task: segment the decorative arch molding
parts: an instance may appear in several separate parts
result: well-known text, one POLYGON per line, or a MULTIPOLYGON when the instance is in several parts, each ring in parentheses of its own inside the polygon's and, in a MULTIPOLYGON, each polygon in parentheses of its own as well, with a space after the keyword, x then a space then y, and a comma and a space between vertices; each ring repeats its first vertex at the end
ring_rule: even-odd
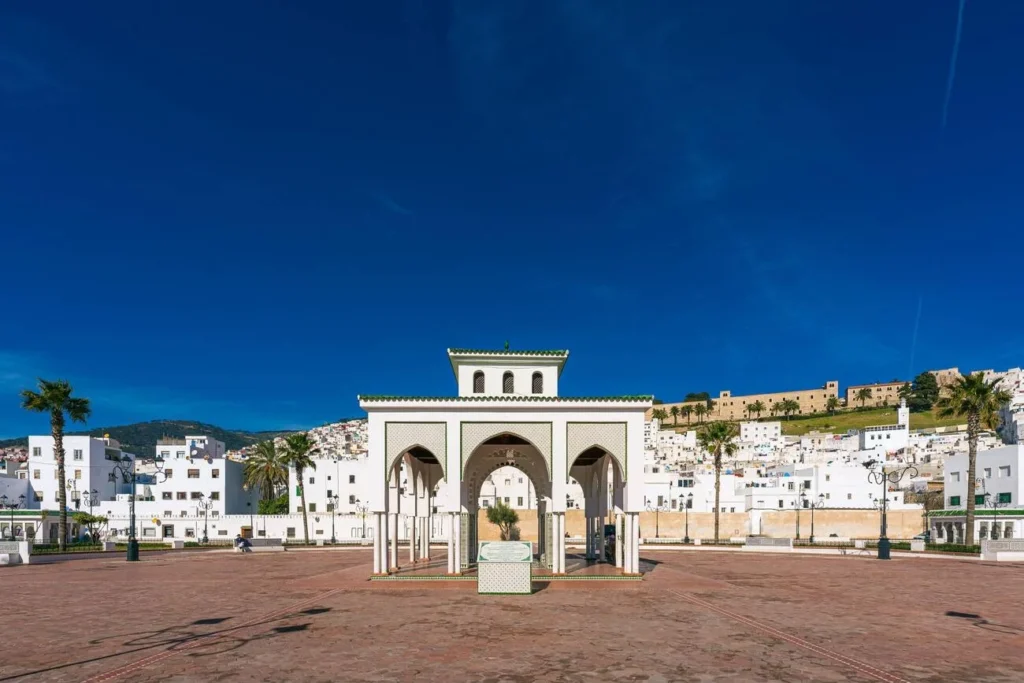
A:
POLYGON ((442 479, 445 475, 447 452, 447 427, 446 422, 386 422, 385 427, 385 481, 389 481, 392 469, 401 456, 414 447, 419 446, 431 452, 437 459, 442 471, 442 479))
MULTIPOLYGON (((512 457, 505 459, 494 457, 479 458, 481 451, 468 463, 462 480, 470 486, 469 503, 474 506, 479 498, 483 496, 483 482, 495 472, 505 467, 512 467, 531 480, 536 498, 551 498, 552 484, 541 458, 534 454, 537 450, 532 448, 521 450, 517 447, 505 447, 504 450, 514 453, 512 457)), ((503 447, 495 447, 499 449, 491 456, 498 456, 503 447)))
POLYGON ((597 447, 607 452, 618 465, 622 476, 622 482, 626 480, 626 466, 628 461, 627 450, 627 422, 608 422, 604 423, 586 422, 568 422, 566 426, 566 449, 567 453, 566 468, 566 476, 568 480, 570 470, 578 456, 590 448, 597 447))
POLYGON ((549 475, 552 471, 552 422, 460 422, 461 457, 460 470, 464 477, 466 465, 475 450, 490 438, 506 433, 518 436, 530 442, 539 453, 545 464, 549 475))

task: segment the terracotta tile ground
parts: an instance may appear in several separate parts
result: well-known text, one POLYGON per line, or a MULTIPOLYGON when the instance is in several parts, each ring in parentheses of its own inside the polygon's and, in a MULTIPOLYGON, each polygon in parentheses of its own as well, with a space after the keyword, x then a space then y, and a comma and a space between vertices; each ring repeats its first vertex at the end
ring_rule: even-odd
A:
POLYGON ((146 557, 136 565, 106 558, 0 570, 5 613, 0 623, 0 680, 103 681, 544 681, 931 681, 1024 681, 1024 567, 953 560, 896 559, 886 563, 864 557, 788 556, 739 553, 644 551, 652 569, 642 583, 541 583, 533 596, 476 596, 474 583, 368 583, 370 552, 360 550, 146 557))

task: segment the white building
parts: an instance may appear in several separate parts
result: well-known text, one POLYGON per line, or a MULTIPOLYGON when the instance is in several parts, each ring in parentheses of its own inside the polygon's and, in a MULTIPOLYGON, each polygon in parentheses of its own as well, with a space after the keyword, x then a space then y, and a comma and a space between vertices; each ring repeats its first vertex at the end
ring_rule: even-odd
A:
MULTIPOLYGON (((1024 505, 1021 501, 1024 494, 1020 469, 1024 464, 1024 444, 1014 444, 977 452, 975 490, 976 517, 974 522, 976 539, 1024 538, 1024 505)), ((946 509, 929 516, 933 535, 937 541, 962 543, 966 536, 964 529, 967 491, 968 479, 968 453, 958 453, 947 460, 944 475, 944 490, 946 509)))
POLYGON ((900 405, 897 411, 898 419, 896 425, 886 425, 865 427, 860 432, 859 445, 861 450, 873 450, 883 453, 893 453, 906 449, 910 441, 909 424, 909 411, 905 399, 901 399, 900 405))
POLYGON ((118 442, 108 437, 74 436, 65 435, 63 439, 65 454, 65 482, 60 482, 54 452, 54 441, 52 436, 29 436, 28 480, 32 491, 32 499, 28 507, 35 509, 59 510, 58 490, 63 486, 67 491, 66 499, 69 508, 73 508, 76 500, 79 505, 90 500, 114 499, 119 494, 127 494, 131 489, 122 479, 112 480, 114 464, 125 459, 134 460, 135 455, 122 451, 118 442))
MULTIPOLYGON (((335 511, 339 514, 349 514, 358 512, 366 507, 368 498, 366 493, 369 483, 369 462, 367 458, 314 458, 315 468, 307 468, 303 474, 307 509, 309 513, 335 511), (338 499, 336 509, 333 499, 336 495, 338 499)), ((295 470, 292 466, 289 470, 289 510, 293 513, 301 513, 301 494, 295 470)))
POLYGON ((739 438, 740 441, 758 444, 772 444, 782 442, 782 426, 780 421, 759 422, 757 421, 745 421, 740 423, 739 438))

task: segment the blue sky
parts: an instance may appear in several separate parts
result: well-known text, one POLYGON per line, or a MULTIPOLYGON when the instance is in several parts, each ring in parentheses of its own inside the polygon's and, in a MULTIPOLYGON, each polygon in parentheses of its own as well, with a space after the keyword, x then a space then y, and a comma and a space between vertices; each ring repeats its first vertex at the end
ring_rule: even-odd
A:
POLYGON ((1024 2, 967 2, 946 125, 942 126, 958 2, 599 2, 595 0, 396 2, 249 2, 187 3, 4 3, 0 10, 0 303, 0 436, 44 431, 47 423, 18 409, 17 390, 37 376, 69 378, 94 403, 94 426, 157 418, 187 418, 254 430, 310 425, 358 413, 356 393, 453 393, 445 347, 569 348, 573 353, 561 383, 564 395, 650 393, 669 400, 697 390, 747 392, 886 380, 933 367, 1004 368, 1024 361, 1024 319, 1019 314, 1023 128, 1024 2))

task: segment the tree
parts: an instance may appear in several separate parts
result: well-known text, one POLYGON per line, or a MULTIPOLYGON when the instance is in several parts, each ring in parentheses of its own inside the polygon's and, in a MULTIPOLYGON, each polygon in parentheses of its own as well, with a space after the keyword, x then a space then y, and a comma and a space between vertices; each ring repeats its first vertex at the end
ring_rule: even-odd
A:
POLYGON ((966 545, 974 545, 974 526, 975 508, 977 441, 982 425, 996 430, 999 424, 999 411, 1012 397, 1009 392, 998 388, 999 379, 987 382, 982 373, 975 373, 968 376, 961 376, 950 386, 948 395, 939 399, 937 405, 940 417, 966 417, 968 430, 967 508, 966 515, 966 545))
POLYGON ((679 408, 678 406, 674 405, 669 409, 674 421, 674 424, 678 424, 679 408))
POLYGON ((687 424, 690 424, 690 419, 693 412, 693 407, 688 405, 684 405, 681 409, 681 413, 685 416, 687 420, 687 424))
POLYGON ((89 539, 92 543, 99 543, 99 529, 108 524, 108 518, 104 516, 95 515, 85 512, 76 512, 72 514, 72 520, 82 528, 87 528, 89 539))
POLYGON ((898 397, 909 402, 913 395, 913 388, 910 382, 905 382, 900 388, 897 392, 898 397))
POLYGON ((723 460, 723 454, 731 457, 737 451, 735 442, 736 432, 735 426, 731 423, 716 421, 705 426, 698 434, 698 442, 703 449, 713 456, 714 460, 715 476, 714 538, 716 544, 719 540, 720 484, 720 479, 723 460))
POLYGON ((790 420, 793 413, 799 412, 800 408, 800 404, 794 399, 784 399, 781 403, 781 409, 787 417, 787 420, 790 420))
POLYGON ((934 406, 939 399, 940 390, 935 375, 931 372, 921 372, 914 380, 912 387, 912 392, 908 401, 908 406, 912 412, 927 412, 934 406))
POLYGON ((758 400, 751 404, 755 413, 757 414, 758 419, 760 418, 762 413, 765 409, 765 405, 762 401, 758 400))
POLYGON ((254 451, 246 462, 244 469, 244 482, 247 487, 258 489, 262 500, 267 501, 273 500, 281 488, 287 486, 288 474, 288 465, 285 461, 283 453, 277 450, 275 443, 272 439, 256 444, 254 451))
POLYGON ((872 391, 870 387, 863 387, 857 391, 856 396, 856 400, 861 401, 861 408, 865 407, 866 401, 872 399, 872 391))
POLYGON ((830 414, 835 415, 836 410, 840 407, 840 401, 837 397, 833 396, 828 398, 826 402, 826 408, 830 414))
POLYGON ((771 402, 769 409, 769 413, 770 412, 772 416, 777 416, 777 414, 783 410, 783 402, 781 401, 771 402))
POLYGON ((708 410, 705 404, 699 402, 694 408, 694 413, 697 417, 699 423, 703 421, 703 416, 707 414, 708 410))
POLYGON ((663 409, 659 408, 652 411, 652 418, 664 422, 667 418, 667 412, 663 409))
POLYGON ((67 499, 65 463, 65 455, 63 441, 65 422, 65 414, 74 422, 85 423, 91 412, 89 399, 72 396, 73 388, 67 380, 46 381, 40 378, 38 382, 38 392, 27 389, 21 391, 22 407, 27 410, 37 412, 46 412, 50 414, 51 433, 54 441, 54 455, 57 466, 59 513, 59 547, 61 552, 65 551, 67 535, 67 499))
POLYGON ((304 483, 304 473, 306 469, 316 469, 316 465, 311 456, 318 451, 307 433, 301 432, 286 436, 282 452, 285 462, 295 469, 298 483, 302 509, 305 543, 309 545, 307 507, 306 503, 304 483))
POLYGON ((748 415, 748 418, 752 417, 755 412, 756 412, 755 403, 751 403, 747 405, 745 409, 748 415))
POLYGON ((519 520, 517 512, 512 508, 500 500, 496 500, 494 505, 487 508, 487 518, 489 522, 499 527, 501 541, 513 540, 515 527, 519 520))
POLYGON ((287 491, 276 498, 267 499, 259 501, 258 506, 258 514, 263 515, 281 515, 289 513, 289 494, 287 491))
POLYGON ((682 402, 689 402, 706 401, 710 400, 710 394, 707 392, 690 392, 692 393, 687 393, 682 402))

